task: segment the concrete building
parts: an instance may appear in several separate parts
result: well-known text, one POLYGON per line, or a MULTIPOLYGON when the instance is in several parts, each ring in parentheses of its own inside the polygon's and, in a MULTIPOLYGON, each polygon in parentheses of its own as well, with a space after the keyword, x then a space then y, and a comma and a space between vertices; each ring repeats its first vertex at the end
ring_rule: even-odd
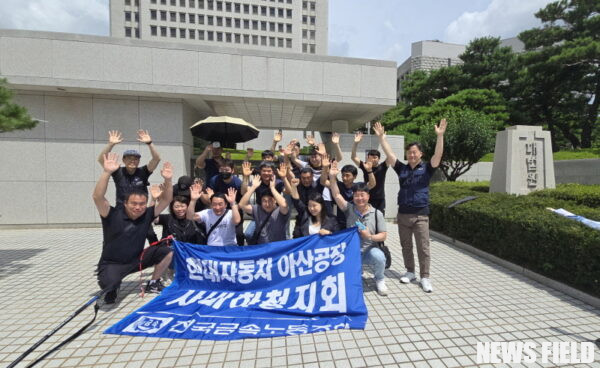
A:
MULTIPOLYGON (((101 169, 95 159, 107 141, 107 130, 122 130, 125 141, 113 149, 118 153, 130 148, 139 148, 144 164, 149 160, 149 150, 136 141, 136 129, 148 129, 164 161, 173 162, 176 176, 191 172, 192 138, 188 129, 191 124, 209 115, 229 115, 243 118, 260 128, 350 132, 395 105, 395 62, 201 45, 197 44, 160 42, 131 38, 117 38, 30 31, 0 30, 0 74, 16 92, 16 102, 26 107, 34 118, 46 121, 32 130, 0 133, 0 225, 20 225, 91 224, 100 221, 90 196, 101 169)), ((154 183, 162 181, 157 171, 150 179, 154 183)), ((107 197, 113 200, 114 194, 112 184, 107 197)))
POLYGON ((142 0, 110 0, 110 33, 112 37, 162 41, 174 41, 192 44, 230 46, 247 49, 281 51, 326 55, 328 50, 328 0, 142 0))

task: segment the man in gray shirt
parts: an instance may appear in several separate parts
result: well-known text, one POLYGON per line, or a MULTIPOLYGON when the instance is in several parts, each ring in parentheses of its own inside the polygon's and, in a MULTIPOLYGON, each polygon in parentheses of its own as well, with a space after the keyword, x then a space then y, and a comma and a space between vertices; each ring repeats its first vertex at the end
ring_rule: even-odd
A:
POLYGON ((269 192, 264 192, 260 199, 260 203, 250 206, 249 201, 251 196, 261 184, 260 176, 256 175, 253 179, 252 184, 241 199, 239 205, 243 211, 253 216, 256 226, 252 237, 248 240, 248 244, 259 244, 277 241, 286 240, 286 227, 290 212, 286 201, 276 188, 275 180, 274 176, 269 182, 269 192))
POLYGON ((382 213, 369 204, 369 189, 367 185, 363 183, 356 185, 353 190, 353 203, 346 201, 340 193, 338 186, 335 184, 338 171, 337 163, 333 163, 329 172, 330 178, 330 188, 332 196, 338 207, 345 213, 348 228, 358 226, 361 240, 361 248, 362 262, 369 265, 373 271, 376 283, 377 291, 379 295, 384 296, 388 295, 388 289, 385 283, 385 278, 384 274, 386 258, 383 252, 376 244, 385 241, 387 234, 385 220, 382 213))

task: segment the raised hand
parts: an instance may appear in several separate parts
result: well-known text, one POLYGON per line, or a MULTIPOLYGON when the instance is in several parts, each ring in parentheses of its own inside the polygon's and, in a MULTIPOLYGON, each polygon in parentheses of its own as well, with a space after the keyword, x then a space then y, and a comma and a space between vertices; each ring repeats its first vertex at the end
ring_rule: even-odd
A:
POLYGON ((209 199, 214 195, 214 190, 212 188, 208 187, 203 191, 205 191, 209 199))
POLYGON ((195 182, 190 188, 190 199, 193 200, 197 200, 199 199, 201 195, 202 187, 199 183, 195 182))
POLYGON ((305 139, 308 145, 311 146, 315 146, 315 141, 313 136, 311 135, 307 135, 305 139))
POLYGON ((322 157, 322 167, 329 167, 331 162, 330 161, 330 156, 331 155, 327 154, 322 157))
POLYGON ((117 153, 111 152, 109 153, 104 155, 104 160, 103 165, 104 171, 110 174, 111 174, 117 170, 118 170, 120 166, 119 161, 119 156, 117 153))
POLYGON ((152 197, 156 202, 161 195, 163 191, 164 185, 162 184, 155 184, 150 187, 150 192, 152 197))
POLYGON ((231 187, 230 187, 226 196, 226 198, 230 205, 232 205, 235 203, 236 199, 237 191, 235 188, 231 187))
POLYGON ((376 122, 373 127, 373 129, 375 133, 378 137, 381 137, 385 135, 385 130, 381 123, 380 122, 376 122))
POLYGON ((364 162, 363 163, 364 167, 366 171, 372 171, 372 162, 368 161, 364 162))
POLYGON ((363 136, 363 133, 359 131, 355 133, 354 139, 354 143, 358 143, 362 140, 363 136))
POLYGON ((319 143, 317 150, 317 151, 320 155, 324 157, 327 153, 325 148, 325 144, 323 143, 319 143))
POLYGON ((120 132, 116 130, 112 130, 108 132, 109 138, 109 143, 113 145, 115 145, 120 143, 123 141, 121 132, 120 132))
POLYGON ((275 189, 276 179, 276 178, 275 174, 273 174, 269 182, 269 185, 270 189, 275 189))
POLYGON ((252 179, 252 183, 251 187, 255 189, 259 187, 261 184, 261 180, 260 175, 254 175, 252 179))
POLYGON ((442 120, 441 118, 439 125, 436 125, 435 127, 435 131, 438 136, 444 134, 446 130, 447 124, 447 122, 445 118, 443 118, 442 120))
POLYGON ((332 134, 331 141, 334 144, 339 144, 340 137, 339 133, 335 132, 332 134))
POLYGON ((278 142, 280 142, 282 138, 282 132, 283 131, 279 130, 275 132, 274 135, 273 141, 278 142))
POLYGON ((288 167, 286 163, 282 162, 283 163, 280 163, 277 173, 280 178, 282 178, 286 177, 288 169, 288 167))
POLYGON ((204 186, 204 180, 201 178, 196 178, 194 181, 194 183, 200 185, 200 190, 202 190, 204 186))
POLYGON ((143 143, 147 144, 152 143, 152 139, 147 130, 138 130, 137 135, 138 133, 138 138, 137 140, 143 143))
POLYGON ((252 173, 252 169, 251 164, 249 161, 246 161, 242 163, 242 173, 244 177, 249 177, 252 173))
POLYGON ((295 177, 293 179, 292 177, 291 184, 292 186, 297 187, 300 183, 300 179, 295 177))
POLYGON ((334 161, 333 163, 332 161, 331 167, 329 170, 330 177, 335 177, 337 176, 339 172, 338 165, 336 161, 334 161))
POLYGON ((292 154, 292 150, 294 146, 294 145, 290 143, 285 147, 284 148, 283 147, 282 154, 286 156, 290 156, 292 154))
POLYGON ((163 164, 163 168, 161 171, 161 175, 165 180, 169 181, 172 179, 173 175, 173 170, 172 165, 170 162, 166 162, 163 164))

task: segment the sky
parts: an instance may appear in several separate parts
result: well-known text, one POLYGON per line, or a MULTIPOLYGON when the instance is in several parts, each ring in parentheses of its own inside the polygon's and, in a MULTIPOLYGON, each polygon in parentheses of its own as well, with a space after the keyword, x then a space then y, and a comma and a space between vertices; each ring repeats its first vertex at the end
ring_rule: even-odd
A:
MULTIPOLYGON (((514 37, 521 31, 541 25, 533 14, 552 0, 329 0, 329 55, 397 61, 400 64, 409 57, 412 43, 423 40, 439 40, 445 42, 465 44, 474 37, 491 36, 505 38, 514 37)), ((0 28, 38 30, 99 35, 109 35, 109 0, 0 0, 0 28)))

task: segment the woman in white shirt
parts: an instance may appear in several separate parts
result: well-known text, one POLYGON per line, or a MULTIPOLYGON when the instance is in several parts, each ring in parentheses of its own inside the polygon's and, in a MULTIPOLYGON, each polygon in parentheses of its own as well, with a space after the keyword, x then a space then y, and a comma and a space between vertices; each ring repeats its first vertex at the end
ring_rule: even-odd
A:
POLYGON ((227 195, 223 193, 215 193, 211 195, 210 200, 211 208, 195 213, 194 214, 195 202, 201 197, 201 189, 200 185, 194 184, 190 189, 191 198, 187 213, 188 219, 193 219, 206 225, 206 229, 207 245, 218 246, 233 245, 237 245, 235 229, 236 225, 240 223, 241 217, 238 205, 235 200, 237 192, 234 188, 229 188, 227 195), (231 210, 226 207, 229 202, 231 210))

